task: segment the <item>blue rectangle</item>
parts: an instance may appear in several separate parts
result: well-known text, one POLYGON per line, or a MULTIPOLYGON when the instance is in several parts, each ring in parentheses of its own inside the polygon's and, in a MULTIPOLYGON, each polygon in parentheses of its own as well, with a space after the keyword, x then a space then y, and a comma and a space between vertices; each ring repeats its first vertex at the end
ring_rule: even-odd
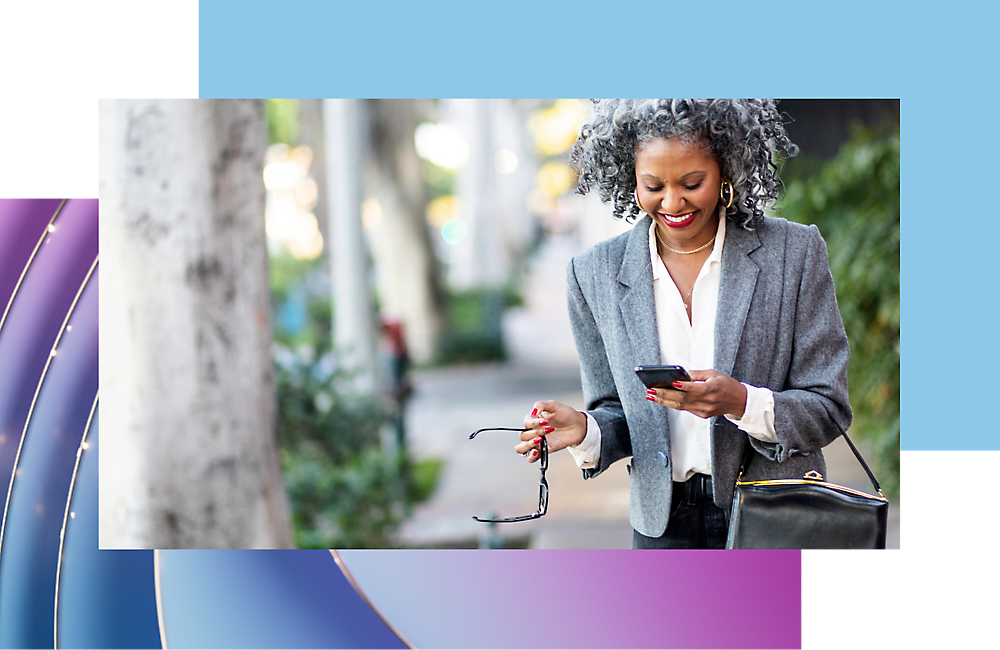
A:
POLYGON ((901 292, 906 358, 901 367, 902 449, 1000 450, 1000 427, 979 415, 995 403, 993 374, 998 366, 995 272, 990 270, 989 221, 996 216, 994 159, 1000 136, 994 124, 998 95, 994 31, 1000 20, 999 4, 959 0, 941 8, 923 4, 844 2, 823 5, 788 2, 759 5, 735 2, 628 4, 583 1, 479 3, 453 1, 429 3, 238 2, 203 0, 200 6, 200 93, 202 97, 268 96, 385 97, 506 97, 698 95, 804 97, 900 97, 903 143, 901 292))

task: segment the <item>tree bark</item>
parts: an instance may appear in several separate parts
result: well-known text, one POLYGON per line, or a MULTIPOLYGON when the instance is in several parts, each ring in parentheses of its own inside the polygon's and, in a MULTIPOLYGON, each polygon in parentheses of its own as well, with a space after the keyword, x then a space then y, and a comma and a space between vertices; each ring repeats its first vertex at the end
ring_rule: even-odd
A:
POLYGON ((317 185, 317 202, 312 211, 317 219, 318 227, 326 248, 330 246, 329 227, 329 217, 327 179, 327 160, 323 119, 323 99, 300 99, 300 144, 309 146, 313 153, 311 169, 311 176, 317 185))
POLYGON ((377 325, 369 289, 369 259, 362 229, 361 215, 363 167, 368 145, 368 117, 364 100, 352 99, 330 99, 323 101, 327 151, 329 156, 328 177, 330 220, 330 251, 334 309, 333 340, 340 364, 353 375, 354 388, 361 392, 372 392, 375 388, 375 348, 377 325))
POLYGON ((418 123, 416 100, 373 100, 368 102, 371 115, 371 161, 367 186, 380 205, 382 218, 369 232, 376 264, 378 287, 384 313, 402 321, 409 354, 414 361, 421 363, 432 360, 444 321, 444 297, 439 277, 439 269, 429 236, 425 215, 427 198, 420 172, 420 162, 414 145, 414 132, 418 123))
POLYGON ((100 171, 102 282, 100 361, 102 393, 101 548, 293 548, 288 504, 278 460, 275 429, 276 403, 270 347, 272 339, 264 219, 263 162, 268 140, 260 101, 124 100, 100 103, 100 171))

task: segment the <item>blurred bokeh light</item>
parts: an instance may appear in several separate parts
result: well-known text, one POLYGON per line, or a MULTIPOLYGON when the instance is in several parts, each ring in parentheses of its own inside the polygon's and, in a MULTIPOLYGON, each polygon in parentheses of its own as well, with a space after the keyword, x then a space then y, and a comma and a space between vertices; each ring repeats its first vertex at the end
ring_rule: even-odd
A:
POLYGON ((537 186, 543 191, 551 197, 556 198, 567 192, 574 186, 576 179, 575 173, 568 165, 561 161, 549 161, 542 165, 538 173, 536 180, 537 186))
POLYGON ((267 193, 265 215, 269 250, 274 254, 286 249, 296 259, 314 259, 322 253, 323 243, 316 216, 312 212, 316 205, 318 193, 316 182, 308 175, 313 156, 312 150, 307 146, 290 147, 280 142, 268 148, 263 175, 267 193))
POLYGON ((463 166, 469 157, 469 149, 467 143, 451 125, 441 123, 437 124, 426 122, 421 124, 416 128, 414 136, 416 149, 419 156, 445 169, 454 170, 463 166))
POLYGON ((372 197, 365 200, 362 204, 361 210, 362 214, 362 221, 363 227, 366 232, 370 232, 376 229, 381 223, 383 214, 381 206, 379 202, 376 198, 372 197))
POLYGON ((468 226, 461 218, 452 218, 445 222, 441 228, 441 235, 443 240, 447 243, 453 245, 461 243, 466 237, 468 233, 468 226))
POLYGON ((536 149, 539 155, 543 157, 549 157, 563 154, 569 150, 579 133, 580 129, 585 122, 586 114, 584 104, 578 99, 559 99, 550 106, 536 111, 531 117, 529 126, 534 136, 536 149))
POLYGON ((434 228, 439 229, 449 220, 454 217, 457 213, 459 201, 453 195, 444 195, 431 200, 428 205, 426 211, 427 222, 434 228))
POLYGON ((516 154, 512 151, 508 149, 501 149, 495 153, 495 169, 498 173, 506 175, 512 173, 517 169, 518 161, 516 154))

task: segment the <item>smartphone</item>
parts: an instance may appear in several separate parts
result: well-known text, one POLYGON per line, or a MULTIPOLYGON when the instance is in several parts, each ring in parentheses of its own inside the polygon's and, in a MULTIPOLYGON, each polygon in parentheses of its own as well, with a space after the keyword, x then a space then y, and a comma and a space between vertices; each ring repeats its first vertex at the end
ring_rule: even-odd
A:
POLYGON ((665 365, 663 366, 640 366, 635 368, 635 371, 640 380, 649 388, 666 388, 673 389, 673 381, 691 381, 687 372, 683 367, 674 365, 665 365))

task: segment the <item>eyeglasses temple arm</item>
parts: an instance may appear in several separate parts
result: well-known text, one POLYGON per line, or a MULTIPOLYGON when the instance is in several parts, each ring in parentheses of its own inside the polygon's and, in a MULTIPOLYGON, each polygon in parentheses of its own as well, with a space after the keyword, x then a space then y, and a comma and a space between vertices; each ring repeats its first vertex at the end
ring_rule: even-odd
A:
POLYGON ((484 428, 476 431, 469 435, 469 439, 475 439, 476 435, 484 431, 511 431, 524 432, 530 430, 526 428, 484 428))

